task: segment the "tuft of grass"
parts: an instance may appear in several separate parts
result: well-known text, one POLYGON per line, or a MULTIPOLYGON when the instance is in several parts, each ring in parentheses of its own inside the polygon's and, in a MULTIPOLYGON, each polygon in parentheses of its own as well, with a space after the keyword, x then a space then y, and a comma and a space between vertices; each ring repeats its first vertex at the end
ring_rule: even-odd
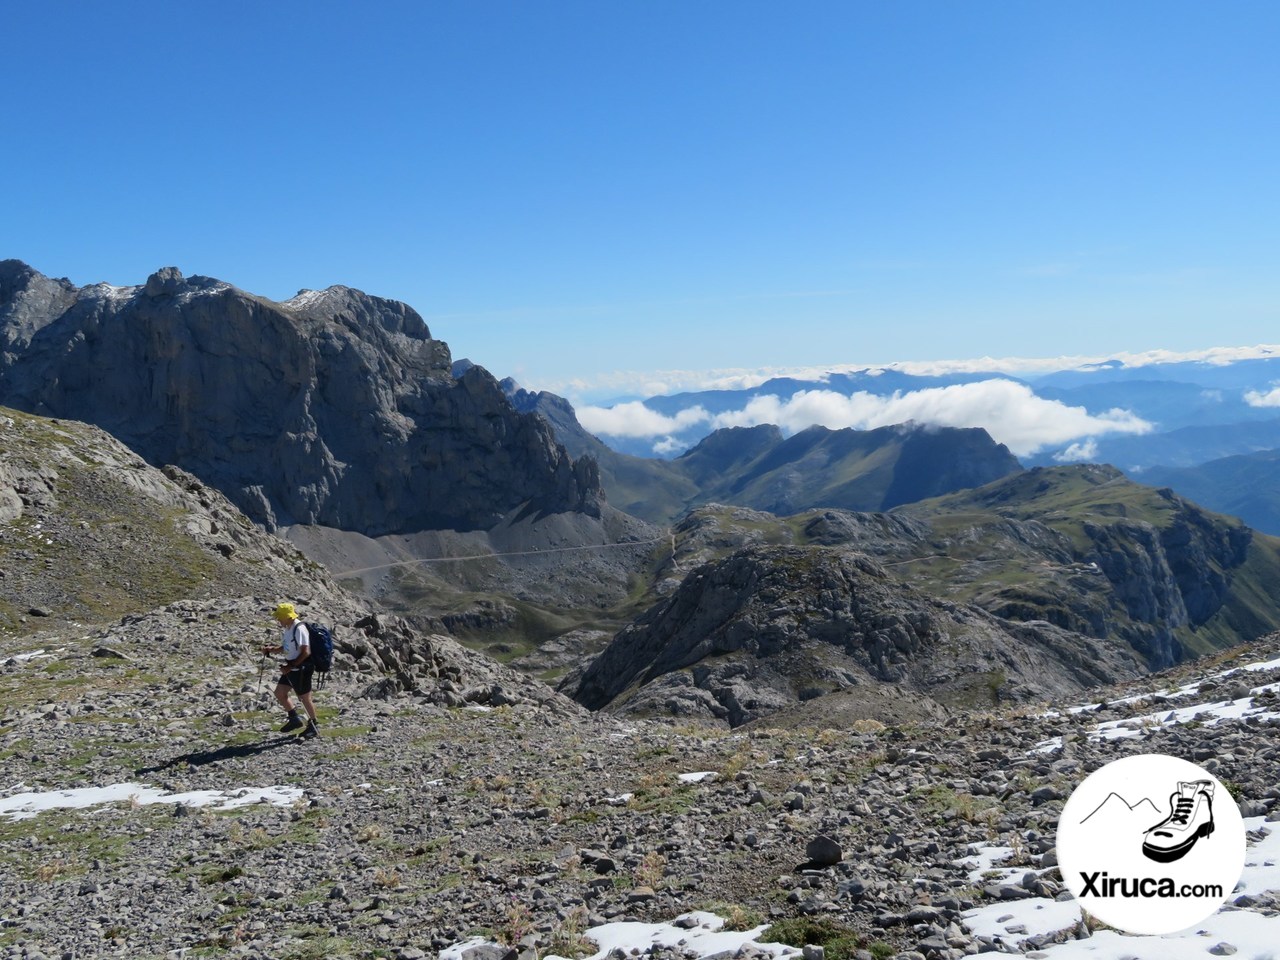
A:
POLYGON ((656 890, 664 878, 667 861, 663 855, 655 851, 650 851, 643 857, 641 862, 635 871, 635 879, 638 885, 647 886, 656 890))
POLYGON ((830 919, 811 917, 801 917, 780 921, 772 925, 759 938, 760 942, 779 943, 797 947, 809 945, 823 946, 827 960, 852 960, 856 951, 865 947, 865 938, 851 928, 830 919))
POLYGON ((207 868, 200 873, 200 880, 203 885, 210 885, 221 883, 225 883, 242 876, 245 872, 243 868, 237 865, 231 866, 215 866, 207 868))
POLYGON ((764 915, 759 911, 740 904, 727 905, 723 904, 713 904, 708 910, 724 919, 724 931, 742 932, 753 929, 765 923, 764 915))
POLYGON ((592 955, 598 951, 597 945, 583 934, 588 922, 588 912, 585 906, 580 905, 570 910, 566 916, 553 927, 546 950, 547 954, 573 959, 592 955))
POLYGON ((652 772, 644 775, 633 789, 631 798, 627 804, 628 809, 645 813, 676 815, 687 812, 696 803, 697 791, 694 785, 680 782, 667 772, 652 772))
POLYGON ((748 749, 740 749, 725 761, 719 772, 721 779, 725 781, 731 781, 749 766, 759 761, 748 749))
POLYGON ((996 801, 990 798, 979 798, 967 793, 960 793, 949 787, 937 785, 930 788, 915 791, 913 795, 920 804, 919 809, 929 817, 958 817, 968 823, 973 823, 983 819, 985 814, 992 808, 996 801))
POLYGON ((1233 780, 1223 778, 1220 781, 1232 798, 1238 805, 1244 798, 1244 791, 1241 785, 1233 780))
POLYGON ((499 941, 509 946, 517 946, 523 938, 534 931, 534 921, 532 912, 527 904, 513 898, 505 911, 504 923, 499 933, 499 941))
POLYGON ((291 935, 304 938, 301 943, 289 946, 281 955, 281 960, 329 960, 329 958, 355 956, 353 943, 349 939, 337 936, 319 935, 319 928, 309 927, 307 928, 296 928, 290 931, 291 935))
POLYGON ((70 872, 71 868, 67 862, 62 860, 54 860, 36 866, 32 871, 32 875, 35 880, 42 882, 50 882, 70 872))

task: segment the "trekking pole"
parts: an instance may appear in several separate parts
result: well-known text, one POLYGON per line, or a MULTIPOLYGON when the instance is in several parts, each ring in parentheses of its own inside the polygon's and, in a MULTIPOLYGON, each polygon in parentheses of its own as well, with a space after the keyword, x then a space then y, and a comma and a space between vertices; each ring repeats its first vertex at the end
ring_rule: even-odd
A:
POLYGON ((261 653, 259 676, 259 681, 257 693, 257 699, 260 700, 262 693, 262 683, 268 659, 267 653, 265 651, 261 653))

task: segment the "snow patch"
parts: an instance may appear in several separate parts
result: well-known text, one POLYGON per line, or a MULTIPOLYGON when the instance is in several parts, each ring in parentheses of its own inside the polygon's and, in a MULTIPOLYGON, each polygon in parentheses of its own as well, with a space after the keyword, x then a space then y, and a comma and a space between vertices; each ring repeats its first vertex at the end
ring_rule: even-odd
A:
POLYGON ((45 811, 56 809, 80 809, 120 802, 129 802, 145 805, 157 803, 182 804, 189 806, 214 806, 219 810, 228 810, 258 803, 267 803, 277 806, 289 806, 302 797, 303 792, 300 788, 281 786, 258 788, 243 788, 229 792, 220 790, 195 791, 176 794, 138 783, 122 783, 109 786, 38 792, 17 793, 0 799, 0 816, 13 820, 30 819, 45 811))
MULTIPOLYGON (((760 943, 754 940, 768 929, 768 923, 746 931, 723 931, 724 920, 714 914, 695 912, 683 915, 671 923, 614 922, 588 929, 583 935, 599 945, 600 950, 585 960, 602 960, 615 950, 621 950, 624 954, 643 953, 654 947, 680 947, 684 956, 702 958, 718 955, 730 956, 746 946, 780 958, 798 956, 801 952, 799 948, 773 943, 760 943)), ((439 960, 462 960, 470 949, 490 943, 482 938, 473 938, 439 952, 439 960)), ((551 953, 543 960, 564 960, 551 953)))
POLYGON ((975 936, 999 938, 1007 942, 1019 943, 1031 937, 1052 933, 1076 925, 1083 915, 1077 900, 1057 901, 1041 897, 1026 900, 996 903, 964 913, 964 924, 975 936))
POLYGON ((294 309, 304 309, 313 304, 326 298, 328 291, 324 290, 315 290, 303 289, 293 297, 287 300, 282 302, 282 305, 294 309))
POLYGON ((1108 930, 1096 932, 1089 938, 1043 947, 1041 952, 1051 960, 1115 960, 1122 957, 1128 960, 1206 960, 1212 947, 1220 943, 1227 943, 1235 947, 1234 955, 1249 960, 1275 960, 1278 955, 1276 944, 1280 941, 1280 919, 1245 910, 1237 910, 1217 913, 1190 930, 1161 936, 1144 936, 1124 935, 1108 930))
POLYGON ((38 658, 51 657, 54 655, 43 649, 12 655, 7 662, 11 662, 24 663, 38 658))
MULTIPOLYGON (((1251 689, 1246 697, 1234 700, 1204 703, 1146 714, 1141 716, 1104 722, 1088 732, 1089 739, 1094 741, 1138 738, 1153 729, 1196 721, 1208 726, 1213 726, 1225 721, 1236 721, 1251 719, 1261 722, 1280 719, 1280 712, 1257 706, 1253 701, 1253 696, 1280 689, 1280 684, 1270 684, 1251 689)), ((1050 753, 1062 747, 1062 737, 1055 737, 1037 744, 1031 753, 1050 753)))
MULTIPOLYGON (((1235 892, 1255 894, 1270 891, 1280 891, 1280 831, 1274 823, 1268 823, 1263 816, 1243 819, 1245 830, 1251 833, 1266 832, 1265 837, 1247 846, 1243 873, 1235 892)), ((1280 943, 1280 918, 1276 918, 1278 925, 1274 942, 1280 943)))
MULTIPOLYGON (((996 869, 996 865, 1005 860, 1014 853, 1014 848, 1006 846, 971 845, 969 849, 970 856, 960 861, 958 865, 970 868, 969 879, 970 883, 982 883, 987 881, 986 874, 996 869)), ((1007 873, 1021 875, 1027 872, 1026 868, 1015 870, 1004 868, 1000 870, 1002 875, 1007 873)))
POLYGON ((119 300, 132 299, 142 287, 136 286, 116 286, 103 282, 84 287, 81 294, 96 299, 119 300))
MULTIPOLYGON (((1109 740, 1139 737, 1151 729, 1197 720, 1211 726, 1226 721, 1254 720, 1263 722, 1280 719, 1280 712, 1268 710, 1253 703, 1252 697, 1280 690, 1280 682, 1250 688, 1246 696, 1236 699, 1193 704, 1188 706, 1164 708, 1141 716, 1103 722, 1087 734, 1091 740, 1109 740)), ((1159 694, 1169 700, 1178 700, 1197 695, 1206 682, 1223 680, 1242 673, 1254 673, 1280 669, 1280 657, 1248 664, 1222 671, 1159 694)), ((1050 753, 1062 747, 1062 737, 1056 737, 1037 744, 1031 753, 1050 753)), ((1096 702, 1067 708, 1065 713, 1075 715, 1096 710, 1102 705, 1096 702)), ((1137 703, 1151 697, 1150 692, 1108 702, 1113 706, 1137 703)), ((1045 717, 1063 716, 1064 711, 1046 711, 1045 717)))

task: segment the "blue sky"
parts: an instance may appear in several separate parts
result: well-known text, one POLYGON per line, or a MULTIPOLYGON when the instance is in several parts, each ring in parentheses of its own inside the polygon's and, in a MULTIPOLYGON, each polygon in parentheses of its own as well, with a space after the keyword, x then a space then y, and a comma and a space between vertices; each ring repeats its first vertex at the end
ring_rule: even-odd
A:
POLYGON ((6 4, 0 77, 9 107, 0 170, 5 186, 0 253, 77 282, 137 283, 167 263, 276 298, 338 282, 411 303, 453 350, 503 375, 570 393, 615 371, 709 370, 976 357, 1087 355, 1275 342, 1280 309, 1280 57, 1280 6, 1270 3, 635 2, 295 3, 72 3, 6 4))

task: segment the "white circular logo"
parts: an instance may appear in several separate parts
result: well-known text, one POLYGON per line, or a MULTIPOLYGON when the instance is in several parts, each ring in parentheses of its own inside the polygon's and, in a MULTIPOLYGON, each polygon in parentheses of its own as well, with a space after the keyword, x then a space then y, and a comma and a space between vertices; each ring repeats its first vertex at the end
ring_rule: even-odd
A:
POLYGON ((1236 803, 1218 779, 1191 762, 1160 754, 1144 754, 1116 760, 1094 772, 1074 790, 1062 812, 1057 833, 1058 860, 1065 883, 1087 912, 1119 930, 1139 934, 1165 934, 1185 929, 1211 916, 1232 892, 1242 873, 1245 854, 1245 829, 1236 803))

